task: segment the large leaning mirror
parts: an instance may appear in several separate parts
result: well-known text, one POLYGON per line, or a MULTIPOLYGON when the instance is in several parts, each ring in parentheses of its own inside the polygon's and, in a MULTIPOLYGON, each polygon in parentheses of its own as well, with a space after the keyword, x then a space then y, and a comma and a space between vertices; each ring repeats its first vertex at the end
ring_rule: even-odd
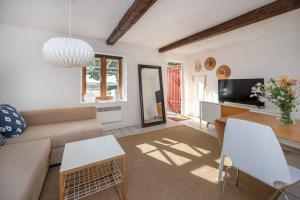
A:
POLYGON ((165 109, 164 102, 163 88, 162 77, 161 67, 157 66, 142 65, 138 65, 139 79, 140 99, 141 109, 141 113, 142 127, 145 127, 160 124, 166 123, 165 109))

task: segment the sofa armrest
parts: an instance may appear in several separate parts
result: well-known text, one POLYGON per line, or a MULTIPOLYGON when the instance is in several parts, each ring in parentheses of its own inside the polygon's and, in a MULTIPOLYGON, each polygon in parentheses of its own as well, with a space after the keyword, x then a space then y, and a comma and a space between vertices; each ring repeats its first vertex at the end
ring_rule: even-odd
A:
POLYGON ((90 107, 84 107, 68 108, 52 109, 38 110, 26 111, 22 111, 21 114, 29 126, 34 125, 39 125, 55 123, 74 121, 93 119, 97 118, 96 117, 96 107, 92 106, 90 107))

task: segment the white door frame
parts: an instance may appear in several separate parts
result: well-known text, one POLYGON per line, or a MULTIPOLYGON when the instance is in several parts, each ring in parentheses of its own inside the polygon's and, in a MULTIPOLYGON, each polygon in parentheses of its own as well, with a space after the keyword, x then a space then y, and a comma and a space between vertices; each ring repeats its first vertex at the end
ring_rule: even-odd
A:
MULTIPOLYGON (((205 99, 206 94, 204 93, 208 92, 206 90, 206 83, 205 83, 207 80, 207 75, 193 75, 193 80, 194 78, 193 83, 192 90, 193 98, 192 96, 193 100, 192 102, 193 106, 193 110, 199 110, 197 112, 199 111, 199 115, 201 115, 200 110, 200 106, 199 104, 200 100, 198 98, 198 92, 200 91, 196 91, 197 89, 197 81, 196 83, 197 77, 203 77, 204 79, 203 88, 204 86, 203 91, 203 97, 202 101, 206 100, 205 99), (199 108, 197 109, 196 108, 199 106, 199 108)), ((200 117, 198 116, 197 116, 195 112, 190 113, 195 117, 200 117)))

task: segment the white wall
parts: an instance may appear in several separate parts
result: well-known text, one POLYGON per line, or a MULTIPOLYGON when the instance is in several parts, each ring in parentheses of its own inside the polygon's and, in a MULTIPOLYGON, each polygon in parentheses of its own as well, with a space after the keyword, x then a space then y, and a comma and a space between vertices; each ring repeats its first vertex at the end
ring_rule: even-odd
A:
MULTIPOLYGON (((204 60, 208 57, 212 56, 216 59, 217 65, 215 69, 210 71, 203 69, 200 74, 208 75, 208 100, 217 101, 217 85, 216 68, 221 65, 224 64, 228 65, 231 69, 231 78, 265 78, 265 80, 269 80, 271 78, 277 78, 283 75, 291 76, 296 78, 300 78, 300 28, 295 28, 297 29, 284 30, 275 34, 272 34, 249 41, 241 43, 196 54, 190 56, 190 64, 191 72, 190 77, 196 73, 193 71, 194 63, 200 62, 203 65, 204 60)), ((295 117, 300 118, 300 113, 297 113, 295 117)))
MULTIPOLYGON (((212 56, 216 59, 217 65, 226 64, 230 66, 232 70, 232 74, 231 78, 244 78, 263 77, 267 79, 285 74, 298 78, 300 77, 300 36, 300 29, 291 29, 249 41, 188 56, 173 54, 159 54, 156 49, 147 48, 121 43, 111 46, 105 45, 105 41, 91 38, 83 38, 92 45, 95 51, 100 53, 124 56, 127 81, 127 101, 116 103, 109 102, 100 104, 100 106, 121 105, 123 110, 122 122, 109 125, 109 126, 116 127, 128 126, 140 124, 140 107, 138 85, 138 77, 137 64, 146 64, 163 66, 163 78, 166 79, 164 67, 167 60, 179 61, 183 63, 183 100, 184 114, 191 113, 192 109, 191 105, 193 100, 191 88, 192 84, 192 75, 195 75, 194 68, 194 63, 199 62, 203 63, 206 57, 212 56)), ((80 103, 80 90, 81 86, 80 73, 82 71, 78 68, 64 69, 52 66, 45 61, 42 56, 41 51, 43 43, 51 37, 60 36, 61 34, 34 29, 20 27, 0 24, 0 103, 9 103, 21 110, 78 106, 82 106, 80 103)), ((213 71, 202 70, 201 74, 208 75, 208 89, 210 94, 217 93, 217 80, 214 69, 213 71)), ((164 80, 164 90, 166 93, 166 80, 164 80)), ((300 118, 300 114, 298 113, 296 118, 300 118)))
MULTIPOLYGON (((1 24, 0 30, 0 103, 9 103, 21 110, 51 108, 81 106, 80 102, 81 80, 81 68, 75 68, 63 69, 52 66, 45 61, 42 56, 41 51, 43 43, 52 37, 59 36, 61 34, 39 30, 1 24)), ((93 47, 96 52, 107 54, 124 56, 126 65, 127 71, 125 75, 127 78, 127 101, 123 101, 118 103, 100 103, 100 106, 121 105, 123 110, 122 115, 122 123, 107 125, 109 126, 118 127, 135 125, 140 124, 140 110, 138 74, 137 65, 144 64, 164 66, 166 62, 166 54, 161 54, 155 49, 147 48, 120 43, 113 46, 107 46, 103 40, 88 38, 83 38, 93 47)))

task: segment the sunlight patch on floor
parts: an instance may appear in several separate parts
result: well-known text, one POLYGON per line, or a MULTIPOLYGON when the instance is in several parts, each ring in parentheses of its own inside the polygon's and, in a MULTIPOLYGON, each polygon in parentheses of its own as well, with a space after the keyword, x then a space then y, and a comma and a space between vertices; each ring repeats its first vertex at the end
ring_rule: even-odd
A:
POLYGON ((211 151, 198 147, 194 147, 195 149, 205 155, 209 154, 210 152, 211 154, 211 151))
POLYGON ((173 144, 166 143, 159 141, 156 140, 153 142, 164 146, 169 146, 173 144))
POLYGON ((178 143, 180 144, 177 144, 170 146, 172 148, 186 153, 197 157, 201 157, 203 155, 188 145, 183 143, 178 143))
POLYGON ((196 176, 206 180, 212 183, 217 183, 217 181, 218 169, 212 167, 207 165, 203 165, 205 166, 202 166, 198 168, 191 171, 190 173, 196 176))
MULTIPOLYGON (((227 166, 232 166, 232 160, 231 162, 230 158, 226 157, 224 161, 224 165, 227 166)), ((219 158, 215 160, 219 165, 220 163, 220 158, 219 158)))
POLYGON ((138 148, 143 152, 141 153, 147 153, 158 149, 156 147, 146 143, 143 144, 137 145, 135 146, 138 148))
POLYGON ((163 155, 163 153, 158 150, 154 151, 146 154, 149 156, 153 158, 163 162, 169 165, 172 165, 172 163, 167 159, 165 155, 163 155))
POLYGON ((164 138, 162 139, 171 143, 175 144, 179 143, 179 142, 168 138, 164 138))
POLYGON ((181 166, 189 162, 191 162, 191 159, 185 158, 187 157, 180 156, 169 151, 165 150, 163 150, 163 151, 174 164, 178 166, 181 166))

